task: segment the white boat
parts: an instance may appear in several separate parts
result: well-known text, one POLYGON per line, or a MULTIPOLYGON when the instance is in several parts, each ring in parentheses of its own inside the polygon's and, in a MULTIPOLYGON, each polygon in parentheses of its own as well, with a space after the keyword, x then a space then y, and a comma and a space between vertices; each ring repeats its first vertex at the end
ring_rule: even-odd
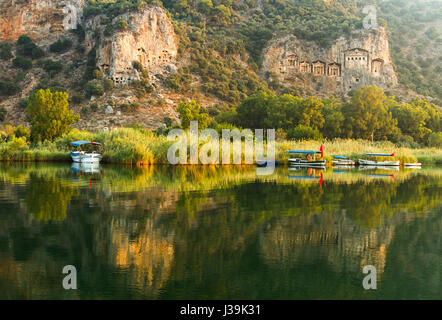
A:
POLYGON ((349 160, 336 160, 332 161, 332 164, 335 166, 353 166, 355 165, 355 161, 351 160, 347 159, 349 160))
MULTIPOLYGON (((100 162, 102 158, 101 154, 95 151, 91 152, 79 151, 72 151, 71 153, 71 157, 74 163, 98 163, 100 162)), ((74 141, 76 142, 71 142, 71 145, 80 149, 82 145, 84 145, 88 144, 102 146, 100 145, 102 144, 91 141, 74 141)))
POLYGON ((400 161, 377 161, 360 159, 358 161, 359 165, 366 166, 400 166, 400 161))
POLYGON ((420 167, 423 165, 420 163, 405 163, 404 166, 407 167, 420 167))
POLYGON ((326 160, 317 160, 319 161, 312 160, 312 161, 300 159, 298 158, 292 158, 288 160, 291 166, 313 167, 324 167, 326 164, 326 160))

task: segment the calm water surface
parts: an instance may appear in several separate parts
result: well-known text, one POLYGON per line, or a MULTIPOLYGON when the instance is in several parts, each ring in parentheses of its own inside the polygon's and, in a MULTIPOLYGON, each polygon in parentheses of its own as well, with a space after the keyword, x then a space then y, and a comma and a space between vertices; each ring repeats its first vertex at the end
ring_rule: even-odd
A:
POLYGON ((177 167, 135 168, 104 166, 93 174, 66 164, 49 165, 45 164, 13 165, 2 163, 0 170, 0 299, 276 299, 442 299, 441 262, 442 200, 442 168, 394 171, 384 170, 328 170, 323 172, 309 170, 291 171, 287 168, 280 168, 271 176, 257 176, 255 167, 177 167), (64 265, 75 265, 78 272, 78 290, 65 291, 62 286, 64 265), (364 265, 375 265, 378 276, 378 290, 366 291, 362 286, 364 265))

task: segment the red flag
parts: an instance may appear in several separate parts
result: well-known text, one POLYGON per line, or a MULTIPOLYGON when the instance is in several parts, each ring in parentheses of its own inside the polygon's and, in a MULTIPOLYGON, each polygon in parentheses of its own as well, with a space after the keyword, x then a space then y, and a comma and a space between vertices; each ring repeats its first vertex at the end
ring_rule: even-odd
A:
POLYGON ((321 158, 325 157, 324 156, 323 145, 321 144, 320 150, 321 154, 321 158))
POLYGON ((322 188, 323 182, 323 174, 321 171, 321 174, 319 182, 319 183, 322 188))
POLYGON ((93 139, 91 137, 91 144, 93 144, 93 139))

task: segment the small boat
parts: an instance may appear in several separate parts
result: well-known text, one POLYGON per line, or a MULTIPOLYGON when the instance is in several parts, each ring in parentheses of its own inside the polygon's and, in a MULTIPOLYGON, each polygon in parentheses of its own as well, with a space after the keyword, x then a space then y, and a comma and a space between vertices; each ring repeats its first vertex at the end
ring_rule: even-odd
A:
MULTIPOLYGON (((289 158, 289 163, 291 166, 313 168, 321 167, 325 167, 326 163, 326 160, 306 159, 308 160, 297 158, 289 158)), ((320 151, 295 150, 290 150, 286 151, 287 153, 294 154, 303 154, 312 155, 316 156, 316 154, 321 154, 322 159, 324 154, 323 150, 323 146, 321 144, 320 151)))
MULTIPOLYGON (((73 161, 73 162, 82 163, 98 163, 100 162, 102 158, 101 154, 95 151, 91 152, 90 153, 79 150, 80 151, 71 151, 71 157, 73 161)), ((70 142, 71 146, 79 148, 84 145, 90 144, 91 145, 101 146, 101 144, 96 142, 95 142, 91 141, 80 141, 70 142)))
POLYGON ((359 159, 358 161, 359 165, 368 166, 400 166, 400 161, 376 161, 359 159))
POLYGON ((300 159, 298 158, 292 158, 288 160, 291 166, 313 167, 325 167, 326 163, 326 160, 312 160, 312 161, 300 159))
POLYGON ((334 156, 334 160, 335 159, 337 160, 332 161, 333 165, 336 166, 353 166, 355 165, 355 161, 352 160, 347 158, 348 157, 338 156, 334 156))
POLYGON ((422 166, 422 164, 420 163, 405 163, 404 166, 407 167, 414 168, 418 168, 422 166))
MULTIPOLYGON (((381 161, 371 160, 359 159, 358 161, 359 165, 366 166, 398 166, 400 165, 400 161, 381 161)), ((394 153, 390 154, 372 153, 368 153, 365 155, 369 156, 382 157, 392 157, 395 155, 394 153)))

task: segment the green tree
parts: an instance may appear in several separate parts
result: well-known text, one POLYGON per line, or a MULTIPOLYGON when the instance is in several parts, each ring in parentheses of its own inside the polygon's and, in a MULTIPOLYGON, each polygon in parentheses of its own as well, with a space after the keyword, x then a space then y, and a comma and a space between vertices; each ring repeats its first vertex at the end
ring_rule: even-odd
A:
POLYGON ((398 139, 400 131, 397 127, 397 120, 393 118, 391 112, 389 112, 384 104, 386 97, 384 91, 376 86, 364 86, 359 90, 355 91, 351 99, 351 102, 343 106, 343 113, 345 117, 345 122, 347 133, 349 137, 375 140, 384 140, 388 139, 394 141, 398 139))
POLYGON ((344 124, 344 116, 342 112, 342 105, 339 100, 332 96, 328 98, 322 99, 324 105, 322 111, 324 118, 324 126, 322 130, 323 135, 328 138, 335 138, 342 137, 343 133, 342 128, 344 124))
POLYGON ((208 127, 208 125, 210 118, 207 113, 202 113, 201 110, 200 104, 193 100, 188 103, 180 102, 177 110, 180 116, 181 122, 181 126, 185 129, 190 128, 190 121, 198 121, 198 127, 200 131, 208 127))
POLYGON ((31 139, 34 141, 43 141, 47 140, 52 141, 53 139, 66 133, 70 130, 70 126, 79 120, 79 115, 74 113, 69 109, 68 98, 68 94, 64 92, 58 92, 52 93, 50 89, 44 90, 41 89, 29 97, 29 103, 26 112, 27 120, 31 126, 31 139))

